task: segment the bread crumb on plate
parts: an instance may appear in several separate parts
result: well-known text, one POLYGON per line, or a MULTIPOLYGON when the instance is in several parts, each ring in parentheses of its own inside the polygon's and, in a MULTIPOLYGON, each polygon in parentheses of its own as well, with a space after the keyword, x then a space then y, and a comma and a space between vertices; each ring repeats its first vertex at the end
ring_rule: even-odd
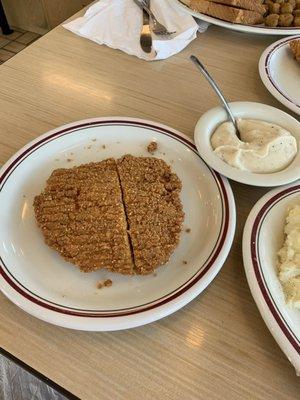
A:
POLYGON ((111 279, 107 279, 104 281, 98 281, 97 283, 97 287, 98 289, 102 289, 104 287, 108 287, 112 286, 113 283, 111 279))
POLYGON ((158 146, 157 142, 153 141, 152 142, 148 144, 147 149, 148 152, 152 154, 157 150, 158 146))

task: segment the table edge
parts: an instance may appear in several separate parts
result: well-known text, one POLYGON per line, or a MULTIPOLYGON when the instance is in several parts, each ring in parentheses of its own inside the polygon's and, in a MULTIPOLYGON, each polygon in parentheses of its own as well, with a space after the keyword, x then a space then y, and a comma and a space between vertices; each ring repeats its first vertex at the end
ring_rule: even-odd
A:
POLYGON ((26 363, 2 347, 0 347, 0 354, 16 364, 23 369, 34 376, 38 379, 45 383, 53 389, 62 395, 71 400, 81 400, 81 399, 51 379, 44 375, 36 369, 26 363))

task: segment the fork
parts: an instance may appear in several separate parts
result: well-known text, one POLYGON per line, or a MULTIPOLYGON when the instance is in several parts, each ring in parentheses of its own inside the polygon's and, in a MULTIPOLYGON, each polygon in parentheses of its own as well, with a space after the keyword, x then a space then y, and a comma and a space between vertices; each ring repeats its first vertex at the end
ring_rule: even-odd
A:
POLYGON ((169 36, 175 33, 177 32, 175 31, 171 31, 173 32, 168 31, 166 27, 158 21, 153 13, 150 8, 150 0, 139 0, 140 3, 150 18, 153 33, 160 36, 169 36))

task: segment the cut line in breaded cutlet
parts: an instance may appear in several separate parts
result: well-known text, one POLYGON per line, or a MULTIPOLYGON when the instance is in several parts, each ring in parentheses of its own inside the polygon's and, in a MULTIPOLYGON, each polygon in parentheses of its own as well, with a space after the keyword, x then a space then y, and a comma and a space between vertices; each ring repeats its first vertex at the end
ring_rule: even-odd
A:
POLYGON ((179 196, 181 189, 181 182, 176 174, 172 173, 170 167, 161 159, 147 157, 145 158, 127 155, 117 161, 118 171, 122 188, 123 197, 132 247, 135 266, 135 270, 137 274, 147 274, 153 272, 158 266, 166 263, 175 249, 177 247, 184 217, 182 206, 179 196))
POLYGON ((151 157, 146 158, 127 155, 116 161, 110 158, 101 162, 87 164, 68 169, 60 169, 53 171, 43 192, 35 198, 34 207, 37 221, 48 245, 56 250, 68 261, 79 266, 82 271, 88 272, 103 268, 123 274, 149 274, 157 267, 167 262, 178 244, 184 216, 180 199, 181 183, 177 176, 163 160, 151 157))

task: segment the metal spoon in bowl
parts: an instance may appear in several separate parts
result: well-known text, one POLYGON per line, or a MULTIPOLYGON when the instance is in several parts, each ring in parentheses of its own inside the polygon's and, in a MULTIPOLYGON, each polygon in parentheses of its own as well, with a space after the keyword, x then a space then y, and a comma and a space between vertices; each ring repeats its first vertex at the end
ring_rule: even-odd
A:
POLYGON ((234 125, 236 130, 236 134, 239 139, 241 139, 240 132, 239 132, 236 120, 229 106, 229 105, 221 91, 212 77, 203 65, 196 56, 192 55, 190 57, 191 60, 206 78, 214 90, 221 100, 230 120, 234 125))

